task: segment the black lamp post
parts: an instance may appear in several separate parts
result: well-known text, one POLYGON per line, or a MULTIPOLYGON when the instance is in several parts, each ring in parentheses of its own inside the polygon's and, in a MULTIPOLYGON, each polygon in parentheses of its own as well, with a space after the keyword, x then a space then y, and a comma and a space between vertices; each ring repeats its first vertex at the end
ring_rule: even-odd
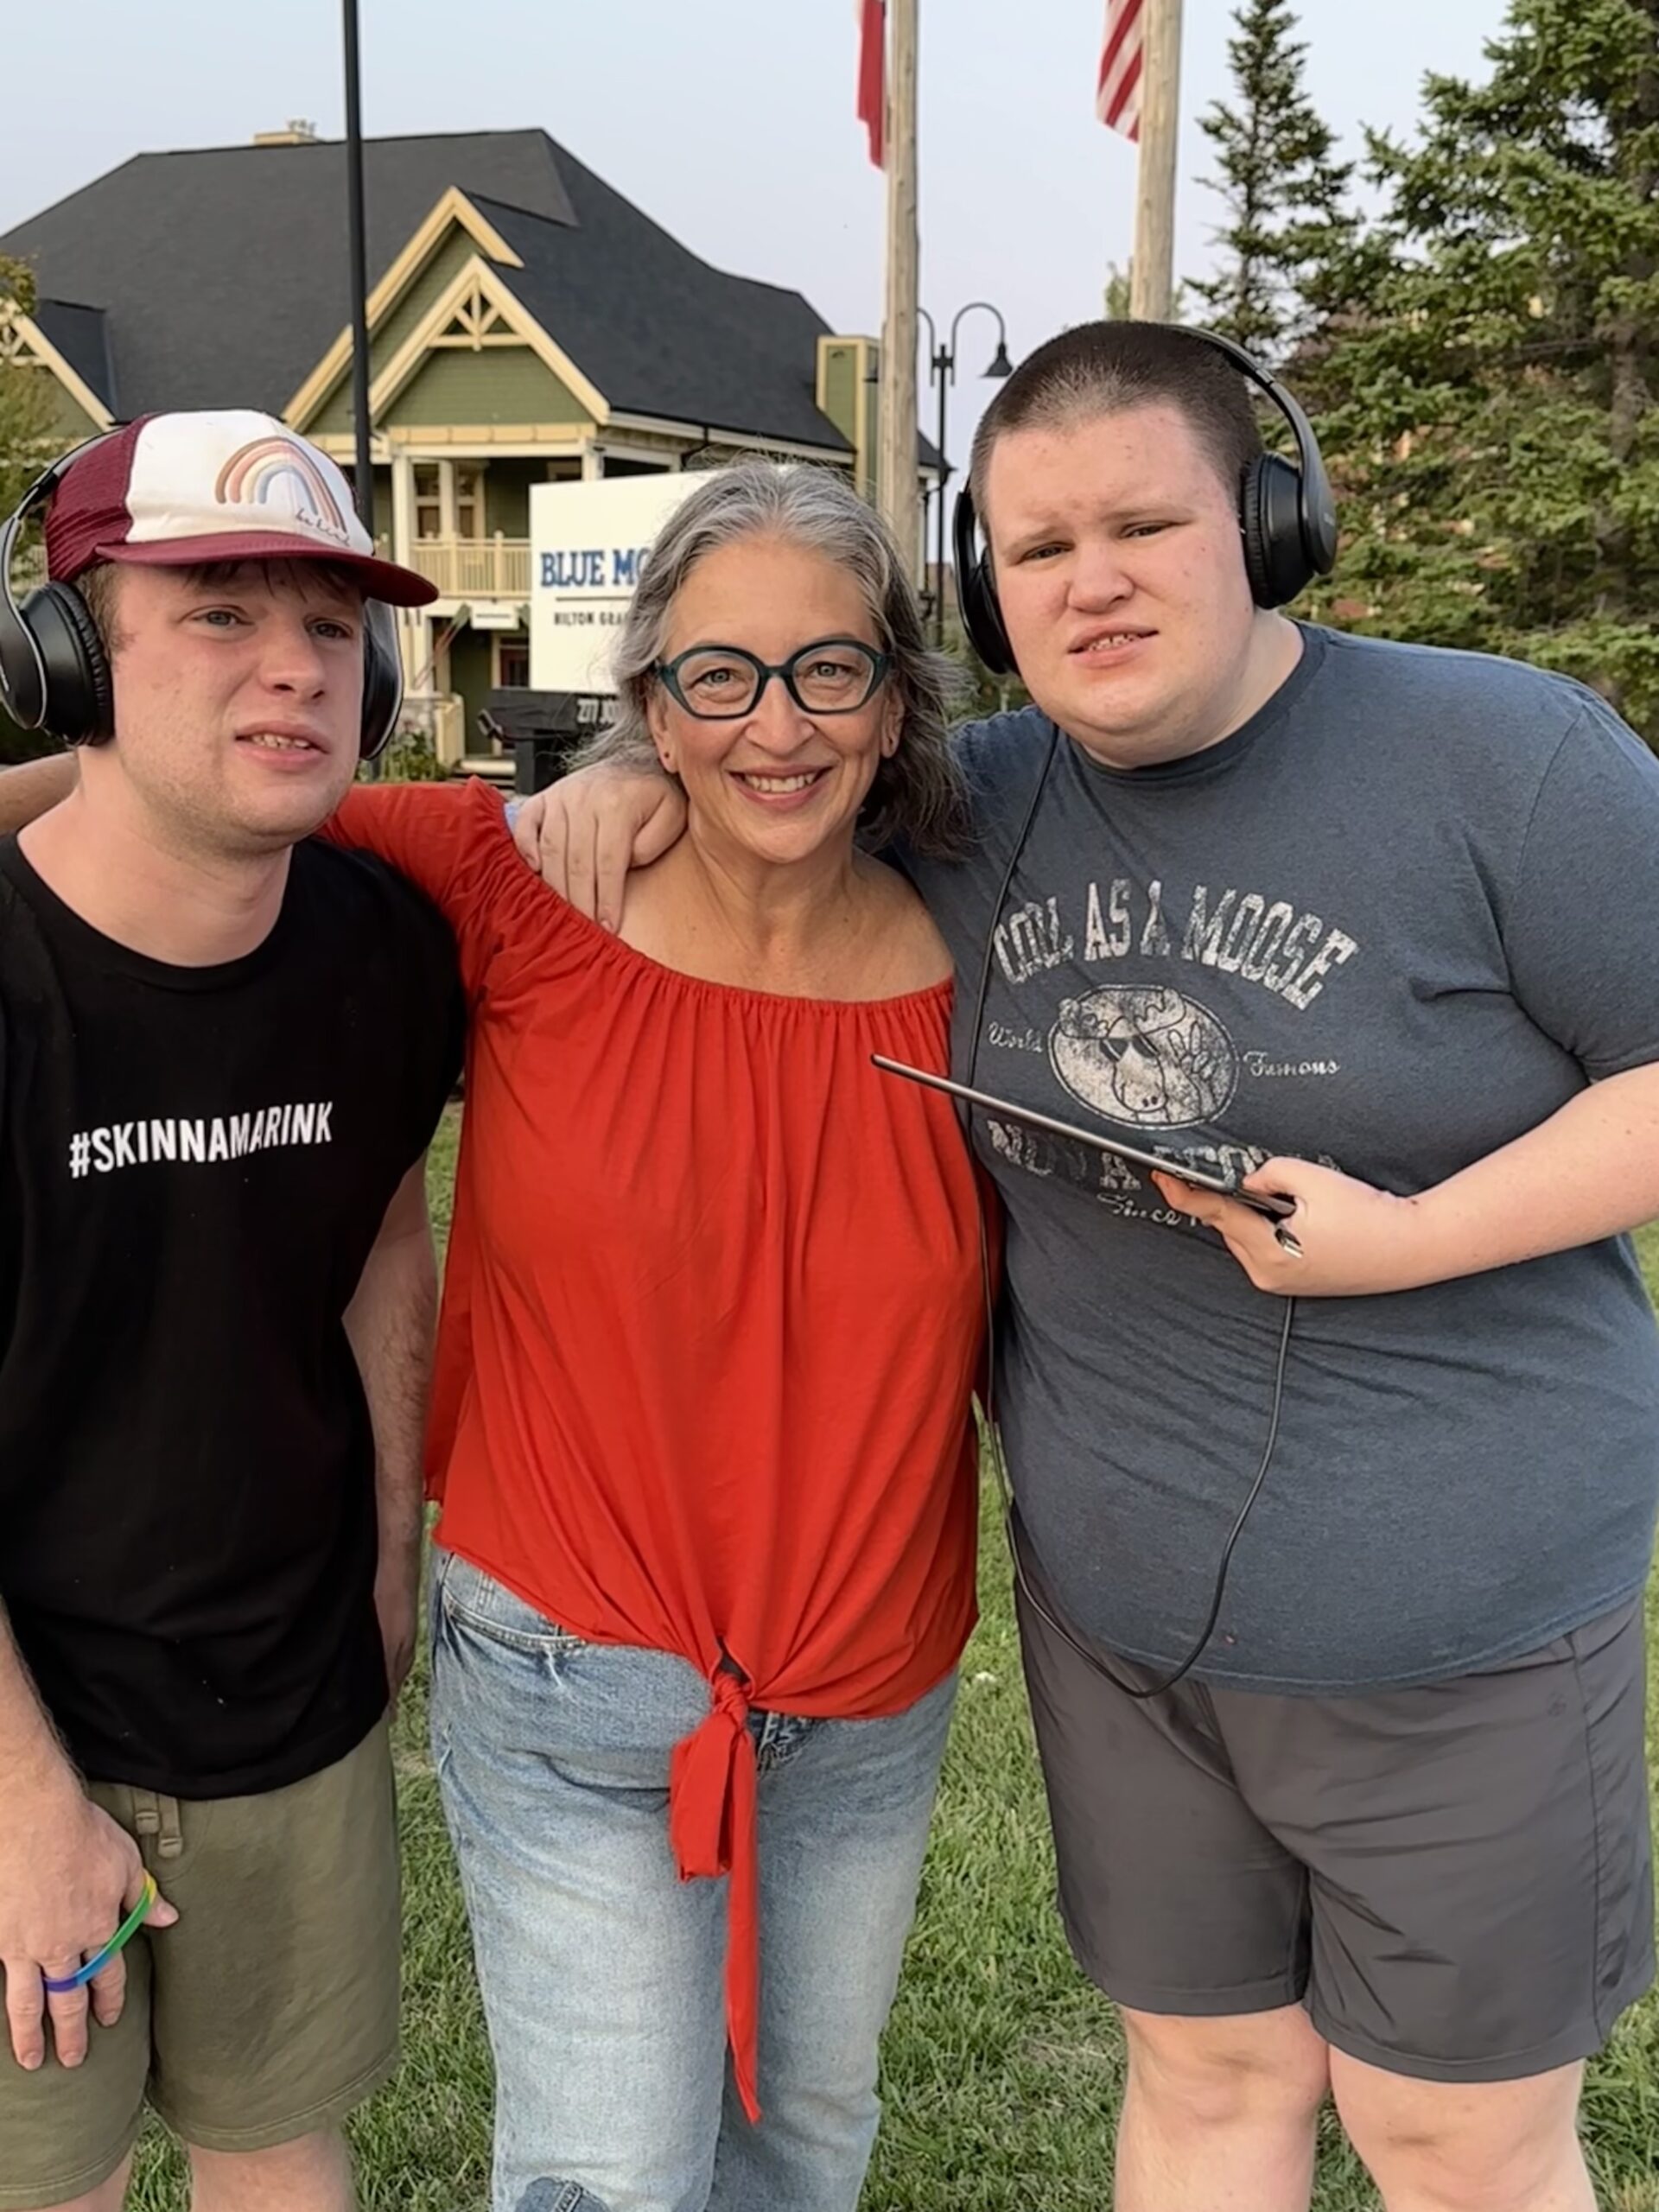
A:
POLYGON ((359 516, 372 540, 374 535, 374 505, 369 404, 370 363, 366 311, 366 262, 359 52, 357 0, 343 0, 353 368, 353 398, 354 429, 354 496, 359 516))
MULTIPOLYGON (((353 496, 359 516, 372 545, 375 524, 369 388, 371 370, 366 310, 367 284, 363 144, 361 122, 360 57, 357 0, 343 0, 348 215, 350 263, 353 405, 354 432, 353 496)), ((371 780, 378 780, 384 770, 378 757, 366 764, 365 772, 371 780)))
POLYGON ((948 387, 956 381, 957 330, 964 315, 977 309, 991 313, 998 324, 999 338, 995 356, 982 375, 1001 380, 1011 375, 1014 367, 1007 353, 1006 327, 1001 311, 990 303, 977 300, 960 308, 951 322, 948 346, 941 343, 932 318, 925 307, 918 311, 927 326, 930 346, 930 380, 938 387, 937 445, 940 469, 935 493, 935 573, 933 616, 935 645, 943 645, 944 632, 945 507, 946 487, 953 472, 945 456, 948 387))

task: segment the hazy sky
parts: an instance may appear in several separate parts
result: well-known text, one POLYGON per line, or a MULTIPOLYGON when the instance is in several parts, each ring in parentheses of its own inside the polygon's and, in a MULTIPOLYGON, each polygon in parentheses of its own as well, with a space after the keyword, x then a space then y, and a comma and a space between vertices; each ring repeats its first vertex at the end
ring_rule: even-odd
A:
MULTIPOLYGON (((836 328, 876 331, 880 321, 883 188, 854 116, 855 35, 850 0, 360 0, 365 130, 373 135, 539 126, 712 263, 801 290, 836 328)), ((1003 309, 1015 358, 1059 327, 1098 311, 1108 264, 1127 262, 1132 232, 1133 150, 1092 118, 1103 0, 920 0, 922 301, 944 322, 965 302, 987 297, 1003 309)), ((340 8, 331 0, 87 0, 59 10, 19 2, 0 36, 6 114, 0 137, 0 232, 140 150, 234 143, 302 116, 329 137, 343 130, 340 8)), ((1503 22, 1504 0, 1303 0, 1309 86, 1323 114, 1355 151, 1363 122, 1410 132, 1423 72, 1479 75, 1483 45, 1503 22)), ((1201 186, 1211 149, 1195 119, 1226 88, 1230 0, 1186 0, 1178 265, 1202 274, 1218 204, 1201 186)), ((949 452, 957 462, 989 388, 977 378, 995 344, 989 317, 964 319, 949 452)), ((189 239, 180 238, 178 279, 189 283, 189 239)), ((931 427, 936 401, 924 385, 921 419, 931 427)))

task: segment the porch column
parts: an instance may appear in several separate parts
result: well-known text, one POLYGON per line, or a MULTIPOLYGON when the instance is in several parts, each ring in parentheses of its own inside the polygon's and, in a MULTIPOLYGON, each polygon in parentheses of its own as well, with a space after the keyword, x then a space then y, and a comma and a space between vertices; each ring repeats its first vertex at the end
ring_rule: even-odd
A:
MULTIPOLYGON (((403 443, 391 443, 390 450, 391 481, 391 556, 395 561, 407 565, 414 539, 414 505, 413 458, 403 443)), ((423 672, 429 647, 429 630, 425 618, 417 612, 406 612, 398 626, 406 683, 413 685, 423 672)))

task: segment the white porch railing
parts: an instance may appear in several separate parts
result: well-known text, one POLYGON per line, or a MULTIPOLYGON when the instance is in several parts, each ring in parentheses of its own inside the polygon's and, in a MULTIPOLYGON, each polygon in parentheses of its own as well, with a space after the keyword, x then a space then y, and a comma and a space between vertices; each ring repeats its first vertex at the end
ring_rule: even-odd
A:
POLYGON ((488 539, 416 539, 409 549, 408 565, 436 586, 442 596, 457 599, 528 599, 530 588, 531 550, 529 541, 507 538, 499 534, 488 539))

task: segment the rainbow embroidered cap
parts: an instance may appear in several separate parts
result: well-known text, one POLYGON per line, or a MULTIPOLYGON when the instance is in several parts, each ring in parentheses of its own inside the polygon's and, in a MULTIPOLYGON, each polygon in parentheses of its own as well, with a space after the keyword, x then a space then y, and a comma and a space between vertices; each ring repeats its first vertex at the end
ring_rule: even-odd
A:
POLYGON ((340 471, 326 454, 267 414, 238 410, 159 414, 140 418, 97 442, 67 469, 53 494, 44 523, 49 577, 68 584, 99 561, 158 566, 269 559, 324 559, 355 574, 365 595, 396 606, 425 606, 439 596, 435 587, 412 570, 377 556, 340 471))

